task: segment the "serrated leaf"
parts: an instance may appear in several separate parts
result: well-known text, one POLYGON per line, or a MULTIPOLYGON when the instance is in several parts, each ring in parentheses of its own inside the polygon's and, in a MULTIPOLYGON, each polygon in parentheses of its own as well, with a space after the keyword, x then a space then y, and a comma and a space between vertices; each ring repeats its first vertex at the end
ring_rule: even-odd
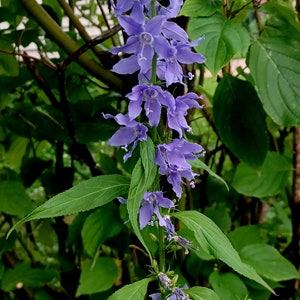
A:
POLYGON ((96 253, 99 246, 109 238, 113 237, 121 231, 124 225, 121 221, 118 214, 118 210, 116 206, 110 203, 109 204, 101 207, 87 217, 84 223, 81 233, 82 239, 82 243, 84 248, 91 257, 94 257, 96 253))
POLYGON ((299 279, 300 275, 299 273, 292 263, 285 258, 273 247, 269 245, 263 244, 254 244, 243 247, 240 253, 242 260, 253 267, 260 275, 266 278, 276 282, 294 279, 299 279))
POLYGON ((267 133, 266 116, 256 92, 252 85, 246 81, 238 79, 230 75, 223 77, 216 90, 213 102, 213 114, 217 130, 221 139, 237 158, 255 168, 261 166, 267 154, 269 141, 267 133))
POLYGON ((79 281, 79 285, 76 293, 76 297, 83 295, 89 295, 95 293, 101 292, 107 290, 113 286, 115 281, 118 276, 118 270, 116 265, 112 258, 108 257, 100 257, 93 266, 93 262, 87 264, 83 266, 79 281))
POLYGON ((157 176, 157 168, 154 162, 155 149, 152 141, 149 137, 146 142, 140 143, 140 152, 141 156, 133 170, 128 195, 128 199, 127 206, 129 218, 134 232, 145 248, 151 257, 150 251, 144 240, 139 227, 138 217, 138 213, 142 198, 145 192, 153 190, 153 185, 157 176))
POLYGON ((220 69, 224 66, 236 55, 244 55, 246 52, 250 43, 249 36, 247 30, 236 21, 226 19, 224 15, 217 12, 211 16, 198 18, 191 18, 188 25, 188 33, 192 40, 195 40, 204 34, 205 38, 195 49, 206 57, 206 65, 213 75, 216 75, 220 69))
POLYGON ((198 17, 209 16, 215 13, 218 9, 222 7, 222 1, 218 0, 190 0, 186 0, 183 5, 182 10, 181 8, 180 14, 189 17, 198 17))
POLYGON ((284 187, 288 178, 291 173, 293 168, 292 163, 288 161, 285 157, 275 152, 268 152, 267 156, 260 170, 256 170, 249 167, 245 164, 241 163, 237 168, 232 184, 236 191, 244 195, 257 197, 259 198, 264 197, 273 196, 279 193, 284 187))
POLYGON ((194 286, 196 287, 189 288, 189 289, 185 291, 193 300, 220 300, 220 297, 212 290, 204 287, 194 286))
POLYGON ((293 17, 293 12, 289 13, 286 7, 277 4, 265 6, 265 12, 273 14, 269 19, 267 25, 260 38, 251 45, 249 53, 248 64, 253 78, 258 89, 259 96, 268 115, 279 125, 287 126, 300 125, 300 112, 299 108, 300 98, 300 27, 296 23, 293 17))
POLYGON ((144 299, 147 291, 148 283, 154 279, 152 278, 145 278, 134 283, 126 285, 117 291, 108 298, 108 300, 122 300, 126 299, 127 300, 131 300, 144 299))
POLYGON ((43 204, 35 209, 29 214, 14 225, 9 232, 9 234, 19 225, 31 220, 36 219, 47 218, 66 215, 73 214, 92 209, 106 204, 119 196, 124 195, 127 193, 129 186, 129 180, 127 177, 120 175, 105 175, 101 176, 98 176, 82 182, 70 189, 53 197, 43 204))
POLYGON ((219 229, 215 223, 204 215, 196 211, 181 211, 172 215, 182 221, 194 234, 196 240, 203 250, 217 258, 221 260, 237 272, 242 275, 257 282, 269 290, 272 291, 268 284, 260 277, 252 267, 242 262, 239 255, 223 232, 219 229))

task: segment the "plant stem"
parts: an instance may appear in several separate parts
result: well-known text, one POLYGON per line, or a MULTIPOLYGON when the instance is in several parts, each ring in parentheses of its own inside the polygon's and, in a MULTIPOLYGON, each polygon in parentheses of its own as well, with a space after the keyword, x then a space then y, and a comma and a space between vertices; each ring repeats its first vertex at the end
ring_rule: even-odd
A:
POLYGON ((162 226, 158 226, 159 232, 158 236, 159 242, 159 271, 164 273, 165 271, 165 253, 164 236, 164 228, 162 226))

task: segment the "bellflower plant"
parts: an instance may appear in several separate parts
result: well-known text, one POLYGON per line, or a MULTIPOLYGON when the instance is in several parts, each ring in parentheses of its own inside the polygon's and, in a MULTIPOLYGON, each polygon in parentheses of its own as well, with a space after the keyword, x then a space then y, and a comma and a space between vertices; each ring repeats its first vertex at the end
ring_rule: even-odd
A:
MULTIPOLYGON (((162 188, 157 190, 159 183, 154 183, 151 190, 146 190, 141 198, 138 211, 139 229, 143 230, 149 225, 157 232, 159 265, 152 263, 153 273, 157 277, 161 292, 150 294, 151 299, 191 299, 183 291, 187 286, 180 288, 177 283, 177 274, 172 280, 165 272, 165 253, 170 252, 172 244, 176 244, 176 249, 183 248, 186 255, 193 248, 192 243, 185 238, 177 234, 176 227, 172 221, 172 214, 183 195, 183 186, 194 187, 194 180, 198 174, 193 171, 189 161, 203 156, 205 152, 201 145, 187 141, 186 134, 193 132, 186 119, 190 109, 202 109, 198 101, 202 97, 191 92, 175 97, 168 88, 173 84, 180 84, 185 85, 185 80, 193 78, 190 73, 184 74, 182 64, 202 63, 206 60, 202 55, 193 52, 192 48, 200 43, 202 37, 193 42, 189 41, 188 36, 184 30, 171 20, 177 16, 183 3, 182 0, 170 1, 168 6, 163 6, 159 1, 149 0, 137 0, 133 1, 117 0, 114 4, 115 13, 121 26, 128 37, 124 45, 112 48, 111 53, 116 54, 123 53, 127 55, 112 67, 113 72, 120 74, 130 74, 137 73, 138 83, 126 96, 128 100, 128 113, 114 116, 105 113, 104 118, 113 119, 122 127, 107 141, 110 146, 121 146, 126 152, 124 161, 128 160, 139 143, 151 139, 156 147, 153 163, 161 176, 166 178, 174 196, 172 200, 164 196, 166 191, 162 188), (179 138, 171 138, 175 135, 179 138)), ((131 199, 126 200, 119 197, 121 203, 127 205, 131 199)))

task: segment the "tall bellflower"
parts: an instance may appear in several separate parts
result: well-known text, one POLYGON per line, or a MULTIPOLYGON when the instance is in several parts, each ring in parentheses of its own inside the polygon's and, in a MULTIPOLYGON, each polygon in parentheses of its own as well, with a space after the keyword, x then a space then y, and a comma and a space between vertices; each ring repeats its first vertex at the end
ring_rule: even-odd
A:
MULTIPOLYGON (((117 0, 112 2, 117 19, 128 37, 124 45, 112 48, 111 53, 118 55, 123 52, 126 56, 113 66, 112 71, 119 74, 130 74, 137 73, 138 83, 126 96, 129 101, 127 114, 119 114, 115 116, 104 114, 104 118, 113 119, 122 127, 108 140, 108 144, 115 146, 121 146, 126 152, 123 158, 124 162, 131 157, 134 150, 140 142, 147 140, 149 136, 153 137, 157 149, 154 160, 161 176, 166 176, 168 182, 177 198, 181 198, 183 193, 182 185, 194 186, 194 180, 197 175, 192 169, 188 161, 204 155, 205 151, 199 144, 188 142, 185 138, 185 133, 193 131, 186 121, 189 109, 202 109, 198 101, 201 97, 195 93, 189 92, 184 95, 175 97, 168 91, 168 87, 175 83, 184 84, 185 78, 192 78, 191 74, 184 74, 182 64, 205 63, 205 57, 198 53, 193 52, 192 48, 200 43, 203 37, 199 37, 196 41, 190 43, 187 33, 172 20, 177 16, 183 4, 183 0, 170 0, 168 6, 163 6, 159 1, 149 0, 117 0), (179 138, 170 139, 172 130, 179 138), (154 136, 150 136, 155 130, 154 136)), ((141 230, 148 226, 157 226, 166 232, 164 239, 184 248, 186 253, 193 248, 190 242, 176 233, 170 214, 175 208, 175 202, 163 196, 163 191, 146 191, 140 204, 139 213, 139 224, 141 230)), ((180 288, 162 272, 158 272, 158 278, 161 285, 166 291, 167 299, 190 299, 183 291, 186 287, 180 288)), ((149 295, 153 299, 160 299, 160 293, 149 295)), ((122 198, 122 204, 127 202, 122 198)))

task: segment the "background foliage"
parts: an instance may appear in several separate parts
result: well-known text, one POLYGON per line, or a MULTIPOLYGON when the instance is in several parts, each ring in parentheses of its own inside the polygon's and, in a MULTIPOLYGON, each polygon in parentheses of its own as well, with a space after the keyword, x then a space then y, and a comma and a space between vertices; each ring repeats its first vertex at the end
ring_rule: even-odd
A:
MULTIPOLYGON (((107 146, 106 141, 118 128, 114 123, 103 118, 102 113, 126 112, 127 101, 124 96, 136 83, 135 76, 118 76, 109 70, 120 58, 107 52, 112 46, 122 44, 123 36, 107 1, 54 1, 44 0, 39 4, 33 0, 12 1, 1 0, 0 11, 0 222, 0 299, 143 299, 147 290, 154 289, 149 272, 149 259, 158 249, 150 227, 140 233, 136 216, 141 196, 156 178, 156 170, 153 166, 154 149, 151 140, 142 144, 127 163, 123 163, 123 150, 107 146), (119 196, 131 198, 128 211, 114 199, 119 196), (91 37, 84 24, 93 25, 99 36, 91 37), (36 48, 36 53, 28 52, 28 46, 36 48), (7 232, 17 225, 7 239, 7 232)), ((189 90, 204 95, 204 111, 191 111, 188 119, 193 131, 189 140, 201 143, 207 152, 203 160, 194 162, 193 167, 201 174, 194 189, 186 188, 179 212, 174 214, 181 232, 200 248, 186 256, 179 251, 167 255, 168 263, 179 275, 179 281, 190 285, 189 294, 192 299, 275 299, 270 290, 250 280, 259 281, 257 274, 284 299, 300 299, 298 288, 300 257, 299 253, 300 199, 299 195, 300 167, 299 131, 300 119, 300 27, 296 16, 300 2, 273 0, 263 4, 257 1, 186 0, 177 21, 189 34, 193 41, 204 34, 204 39, 195 50, 206 55, 206 65, 190 65, 184 67, 196 75, 188 84, 189 90), (228 190, 218 175, 226 181, 228 190)))

